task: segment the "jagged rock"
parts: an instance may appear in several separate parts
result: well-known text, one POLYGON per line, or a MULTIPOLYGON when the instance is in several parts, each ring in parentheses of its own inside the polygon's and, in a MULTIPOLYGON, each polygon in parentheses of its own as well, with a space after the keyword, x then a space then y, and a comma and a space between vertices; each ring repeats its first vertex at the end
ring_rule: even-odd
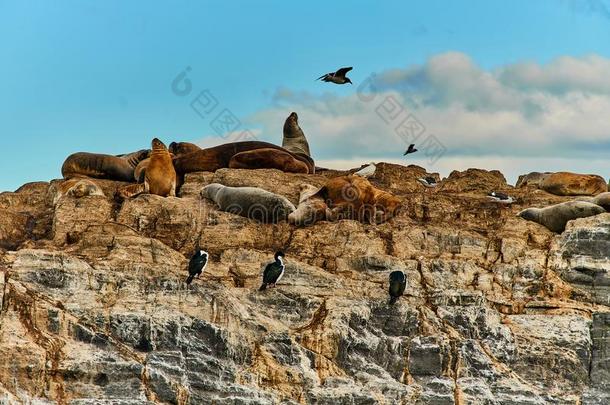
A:
POLYGON ((339 172, 325 170, 314 176, 284 173, 273 170, 220 170, 215 173, 189 173, 177 199, 146 195, 123 201, 114 196, 120 182, 96 180, 106 196, 64 197, 54 207, 52 187, 61 181, 28 184, 13 193, 0 193, 0 343, 0 403, 143 404, 306 404, 606 404, 610 395, 609 314, 610 213, 571 221, 561 236, 514 216, 525 206, 541 206, 568 200, 530 187, 511 190, 518 202, 503 207, 484 197, 489 190, 509 190, 500 172, 475 170, 453 173, 436 193, 424 193, 415 179, 426 174, 423 168, 379 163, 372 184, 403 198, 406 212, 381 225, 370 225, 352 221, 322 222, 300 229, 285 223, 263 224, 221 211, 199 197, 200 189, 211 182, 261 187, 296 201, 301 182, 318 186, 339 172), (286 254, 286 272, 278 286, 259 293, 262 269, 281 248, 286 254), (203 275, 187 287, 184 283, 188 259, 197 244, 209 251, 211 259, 203 275), (393 305, 388 305, 388 274, 401 269, 409 280, 404 295, 393 305))

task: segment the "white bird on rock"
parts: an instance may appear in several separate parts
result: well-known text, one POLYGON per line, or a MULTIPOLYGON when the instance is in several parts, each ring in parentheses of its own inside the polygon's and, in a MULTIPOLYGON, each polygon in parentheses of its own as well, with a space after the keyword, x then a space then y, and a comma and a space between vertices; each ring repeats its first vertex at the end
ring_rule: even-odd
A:
POLYGON ((371 163, 353 174, 366 178, 370 177, 374 175, 376 170, 376 166, 374 162, 371 162, 371 163))

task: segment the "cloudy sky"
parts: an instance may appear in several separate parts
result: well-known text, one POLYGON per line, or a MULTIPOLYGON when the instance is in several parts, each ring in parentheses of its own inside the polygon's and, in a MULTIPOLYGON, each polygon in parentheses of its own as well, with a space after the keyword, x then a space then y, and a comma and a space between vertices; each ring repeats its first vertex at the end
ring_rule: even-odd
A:
POLYGON ((388 2, 370 1, 334 2, 311 1, 304 6, 281 1, 186 1, 172 2, 14 1, 0 0, 0 134, 5 153, 0 161, 0 190, 11 190, 26 182, 60 177, 62 160, 75 150, 117 154, 147 147, 152 137, 214 145, 247 131, 260 139, 280 144, 283 121, 291 111, 297 111, 318 165, 348 169, 372 161, 418 164, 447 176, 451 170, 473 167, 501 170, 512 183, 523 172, 565 170, 610 176, 610 0, 468 1, 388 2), (343 66, 355 66, 350 75, 355 85, 338 86, 314 81, 319 75, 343 66), (421 150, 407 159, 401 154, 411 141, 421 150))

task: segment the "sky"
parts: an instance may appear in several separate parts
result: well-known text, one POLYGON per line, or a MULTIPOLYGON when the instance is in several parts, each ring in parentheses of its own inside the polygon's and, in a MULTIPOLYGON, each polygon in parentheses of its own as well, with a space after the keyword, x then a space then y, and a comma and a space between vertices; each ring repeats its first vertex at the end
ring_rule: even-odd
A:
POLYGON ((283 122, 291 111, 296 111, 318 166, 349 169, 371 161, 420 165, 444 175, 471 167, 501 170, 511 183, 523 172, 564 170, 610 176, 610 0, 412 1, 287 2, 283 1, 58 1, 0 0, 0 137, 5 152, 0 160, 0 190, 13 190, 27 182, 60 178, 63 159, 77 151, 117 154, 148 148, 154 136, 166 141, 190 141, 205 146, 230 141, 245 130, 258 139, 281 144, 283 122), (354 84, 340 86, 314 80, 321 75, 346 65, 355 67, 349 75, 354 84), (420 151, 405 158, 401 155, 411 141, 420 151), (227 125, 219 125, 218 116, 231 118, 227 125))

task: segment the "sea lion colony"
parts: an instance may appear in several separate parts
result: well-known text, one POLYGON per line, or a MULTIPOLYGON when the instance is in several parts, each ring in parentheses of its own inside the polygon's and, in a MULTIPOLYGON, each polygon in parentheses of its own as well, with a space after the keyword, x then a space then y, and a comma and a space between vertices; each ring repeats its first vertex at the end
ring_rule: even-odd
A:
MULTIPOLYGON (((151 143, 151 148, 117 156, 83 152, 71 154, 62 165, 62 175, 67 180, 57 188, 55 201, 68 196, 79 198, 86 195, 104 195, 93 179, 106 179, 134 183, 120 188, 117 193, 120 198, 131 198, 143 193, 155 194, 164 197, 176 197, 186 173, 195 172, 213 172, 222 168, 257 169, 276 169, 289 173, 314 174, 316 169, 306 137, 298 122, 298 115, 293 111, 284 123, 282 146, 260 141, 232 142, 204 149, 188 142, 171 142, 168 147, 156 137, 151 143)), ((209 199, 216 203, 218 209, 265 223, 287 222, 295 226, 307 226, 319 221, 333 221, 351 219, 370 224, 380 224, 400 214, 402 202, 398 197, 376 188, 367 178, 374 176, 376 165, 372 163, 363 169, 351 174, 329 178, 323 186, 317 187, 306 183, 301 185, 301 192, 297 208, 283 196, 255 187, 229 187, 216 183, 205 186, 201 191, 201 197, 209 199)), ((610 206, 604 180, 598 176, 560 172, 556 173, 531 173, 520 178, 516 187, 535 187, 557 195, 582 195, 575 200, 542 208, 528 208, 516 214, 521 218, 541 224, 553 232, 562 233, 568 221, 605 212, 610 206), (586 195, 598 197, 581 197, 586 195)), ((276 252, 274 261, 266 265, 263 277, 263 286, 275 286, 285 273, 284 253, 276 252)), ((195 274, 200 275, 208 264, 208 253, 198 247, 189 264, 187 284, 192 282, 195 274)), ((405 276, 395 271, 389 275, 390 303, 394 303, 404 291, 407 283, 405 276)), ((506 194, 491 189, 487 197, 505 206, 516 201, 506 194)), ((429 176, 418 179, 424 191, 435 190, 443 182, 429 176)))

